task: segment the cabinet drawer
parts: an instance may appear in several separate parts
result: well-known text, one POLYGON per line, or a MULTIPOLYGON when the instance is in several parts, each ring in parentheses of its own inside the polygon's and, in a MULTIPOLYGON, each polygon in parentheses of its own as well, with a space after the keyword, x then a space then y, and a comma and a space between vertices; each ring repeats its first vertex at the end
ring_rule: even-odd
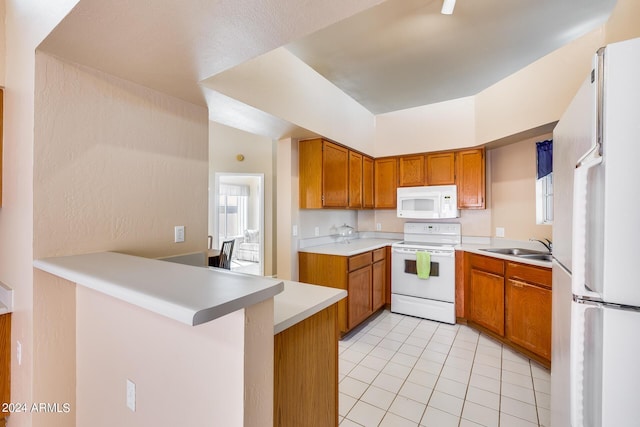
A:
POLYGON ((373 251, 373 262, 384 260, 386 256, 386 250, 385 248, 381 248, 373 251))
POLYGON ((357 269, 371 264, 372 260, 372 254, 370 251, 365 253, 349 257, 348 264, 348 271, 353 271, 357 269))
POLYGON ((504 276, 504 272, 505 268, 504 266, 505 262, 502 260, 496 258, 473 254, 469 254, 469 260, 471 268, 485 271, 502 276, 504 276))
POLYGON ((552 274, 551 269, 512 262, 507 262, 506 273, 507 278, 519 280, 545 287, 550 289, 552 282, 552 274))

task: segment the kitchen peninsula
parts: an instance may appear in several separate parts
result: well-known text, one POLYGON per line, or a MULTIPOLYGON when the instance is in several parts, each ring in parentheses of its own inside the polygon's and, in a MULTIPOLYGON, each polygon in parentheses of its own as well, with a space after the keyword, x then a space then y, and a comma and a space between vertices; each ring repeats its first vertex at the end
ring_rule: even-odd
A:
POLYGON ((95 413, 109 408, 118 420, 134 416, 124 405, 124 383, 131 378, 140 393, 140 407, 134 410, 137 423, 162 420, 161 424, 180 417, 161 410, 169 399, 184 405, 182 422, 193 426, 206 420, 225 424, 263 425, 273 406, 274 425, 291 425, 292 420, 313 413, 329 425, 336 423, 338 414, 337 325, 336 303, 346 296, 346 291, 187 265, 109 252, 36 260, 33 266, 76 284, 76 340, 78 364, 77 411, 79 420, 96 421, 95 413), (105 376, 100 390, 95 388, 96 376, 105 376), (139 417, 145 409, 152 414, 139 417))

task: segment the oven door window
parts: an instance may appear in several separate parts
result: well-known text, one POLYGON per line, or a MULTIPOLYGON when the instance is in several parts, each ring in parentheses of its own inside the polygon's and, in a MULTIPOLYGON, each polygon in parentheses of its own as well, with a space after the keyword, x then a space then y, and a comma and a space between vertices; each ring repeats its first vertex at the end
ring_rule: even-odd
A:
MULTIPOLYGON (((404 272, 408 274, 413 274, 417 275, 417 264, 415 260, 404 259, 404 272)), ((432 261, 430 265, 430 272, 429 277, 439 277, 439 262, 434 262, 432 261)))

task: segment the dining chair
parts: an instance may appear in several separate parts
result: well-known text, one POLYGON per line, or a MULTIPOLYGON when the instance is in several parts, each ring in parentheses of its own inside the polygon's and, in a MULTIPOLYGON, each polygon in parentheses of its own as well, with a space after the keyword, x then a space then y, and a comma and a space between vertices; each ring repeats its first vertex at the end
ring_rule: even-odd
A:
POLYGON ((216 267, 231 270, 231 259, 235 240, 231 240, 227 241, 223 241, 219 257, 218 264, 216 267))

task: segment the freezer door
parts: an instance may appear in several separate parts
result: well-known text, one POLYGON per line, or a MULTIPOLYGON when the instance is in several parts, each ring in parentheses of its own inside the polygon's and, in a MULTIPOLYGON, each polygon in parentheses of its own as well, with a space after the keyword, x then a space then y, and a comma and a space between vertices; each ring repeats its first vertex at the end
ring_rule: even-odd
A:
POLYGON ((640 95, 640 38, 607 45, 605 53, 604 90, 604 111, 603 142, 605 170, 604 215, 604 238, 601 245, 604 249, 604 257, 603 266, 604 274, 603 301, 634 306, 640 306, 640 287, 636 280, 632 280, 638 260, 638 242, 640 238, 640 200, 637 196, 637 184, 640 180, 640 95))
POLYGON ((554 257, 566 268, 570 270, 572 266, 572 242, 574 171, 579 158, 594 146, 596 138, 596 111, 595 107, 597 96, 595 83, 588 77, 583 83, 553 132, 553 180, 554 200, 553 249, 554 257))
POLYGON ((640 366, 637 362, 637 356, 640 351, 640 344, 636 332, 640 326, 640 312, 609 305, 577 301, 572 303, 571 364, 570 368, 571 376, 570 390, 571 426, 576 427, 630 427, 638 425, 637 407, 638 403, 637 387, 640 382, 640 366))

